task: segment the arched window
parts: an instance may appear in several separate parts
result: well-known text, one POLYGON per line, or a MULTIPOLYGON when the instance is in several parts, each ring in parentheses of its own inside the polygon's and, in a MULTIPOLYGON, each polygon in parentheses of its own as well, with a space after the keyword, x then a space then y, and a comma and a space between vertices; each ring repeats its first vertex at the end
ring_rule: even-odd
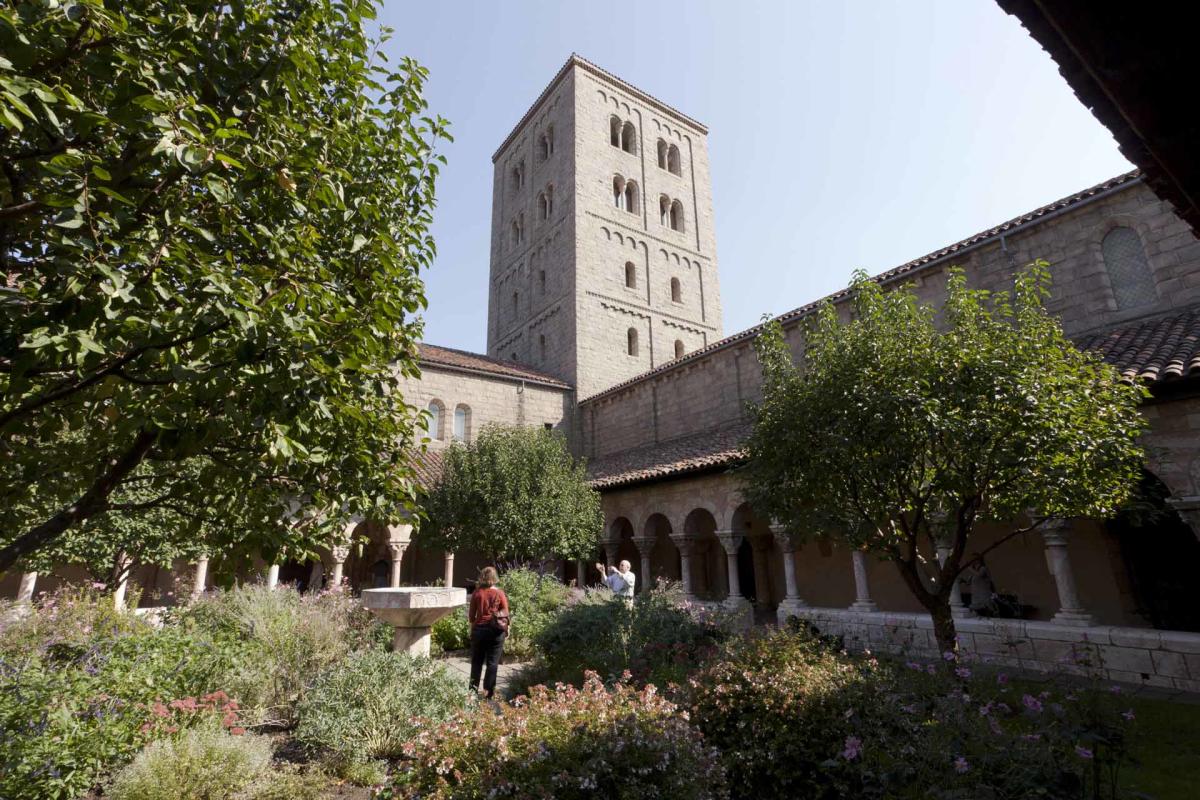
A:
POLYGON ((633 181, 627 181, 624 190, 624 206, 625 210, 631 213, 637 213, 639 210, 639 204, 638 200, 639 196, 637 184, 633 181))
POLYGON ((471 431, 471 409, 462 403, 455 408, 453 434, 454 440, 463 442, 468 441, 471 431))
POLYGON ((668 162, 668 145, 664 140, 660 139, 657 142, 657 164, 660 169, 666 169, 668 162))
POLYGON ((428 416, 425 421, 425 428, 426 434, 430 439, 441 440, 443 437, 443 419, 444 407, 441 401, 435 399, 430 401, 427 407, 428 416))
POLYGON ((1103 258, 1117 304, 1119 309, 1133 308, 1155 303, 1158 299, 1153 275, 1141 240, 1136 231, 1128 227, 1118 227, 1111 230, 1102 241, 1103 258))
POLYGON ((636 288, 637 282, 636 277, 636 265, 632 262, 625 262, 625 285, 629 288, 636 288))
POLYGON ((518 243, 522 243, 524 240, 525 228, 524 215, 523 212, 518 215, 517 221, 518 225, 518 243))
POLYGON ((539 334, 538 344, 539 350, 539 362, 544 363, 546 359, 546 342, 544 334, 539 334))
POLYGON ((618 209, 625 210, 625 180, 619 175, 613 177, 613 192, 614 206, 618 209))
POLYGON ((622 127, 621 134, 621 149, 628 153, 636 154, 636 128, 631 122, 626 121, 622 127))
POLYGON ((684 211, 682 203, 678 200, 674 200, 671 204, 670 209, 670 229, 677 231, 684 232, 684 211))
POLYGON ((676 145, 672 144, 669 148, 667 156, 667 163, 666 167, 668 171, 676 175, 681 175, 681 162, 679 149, 676 145))
POLYGON ((513 167, 512 176, 513 187, 516 191, 524 187, 525 164, 524 159, 522 160, 513 167))
POLYGON ((674 353, 676 359, 681 358, 685 354, 685 350, 684 343, 680 340, 676 339, 674 343, 674 353))
POLYGON ((629 328, 627 332, 627 354, 630 356, 638 356, 638 334, 637 330, 633 328, 629 328))
POLYGON ((520 232, 517 220, 512 220, 510 232, 511 244, 513 246, 518 245, 520 240, 520 232))
POLYGON ((660 197, 660 224, 665 227, 669 226, 670 217, 671 201, 665 194, 660 197))
POLYGON ((552 125, 546 128, 539 140, 539 156, 542 161, 548 160, 554 154, 554 129, 552 125))
POLYGON ((671 301, 678 303, 682 303, 681 281, 676 277, 672 277, 670 281, 670 285, 671 301))
POLYGON ((518 292, 513 292, 511 297, 512 305, 512 312, 514 317, 518 316, 519 300, 519 296, 518 292))
POLYGON ((543 219, 549 219, 553 214, 554 190, 553 185, 547 185, 545 190, 546 204, 546 215, 543 219))
POLYGON ((546 193, 542 192, 538 194, 537 204, 540 220, 546 220, 549 218, 549 208, 546 193))
POLYGON ((546 290, 546 275, 545 270, 539 270, 539 294, 545 294, 546 290))
POLYGON ((519 361, 518 355, 515 351, 511 353, 510 357, 510 361, 514 362, 514 363, 519 361))
POLYGON ((610 144, 615 147, 620 147, 621 141, 621 120, 615 115, 610 118, 610 144))

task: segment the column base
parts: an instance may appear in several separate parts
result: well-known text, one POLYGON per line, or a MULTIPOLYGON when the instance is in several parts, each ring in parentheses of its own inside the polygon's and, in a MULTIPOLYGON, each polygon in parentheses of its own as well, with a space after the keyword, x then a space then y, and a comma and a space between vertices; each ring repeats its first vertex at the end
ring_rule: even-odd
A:
POLYGON ((780 602, 776 612, 777 623, 781 626, 785 625, 788 618, 794 616, 798 617, 803 610, 809 608, 803 599, 797 597, 795 598, 786 598, 780 602))
POLYGON ((398 627, 394 628, 393 643, 393 652, 406 652, 410 655, 429 657, 431 644, 431 627, 398 627))
POLYGON ((854 611, 865 612, 878 612, 879 608, 874 601, 855 601, 849 608, 854 611))
POLYGON ((722 608, 736 618, 738 626, 744 629, 749 629, 753 627, 754 618, 753 613, 753 606, 744 596, 738 595, 728 597, 720 604, 722 608))
POLYGON ((1050 621, 1055 624, 1079 627, 1085 627, 1092 626, 1096 624, 1094 617, 1090 614, 1082 610, 1068 610, 1064 609, 1055 614, 1050 621))

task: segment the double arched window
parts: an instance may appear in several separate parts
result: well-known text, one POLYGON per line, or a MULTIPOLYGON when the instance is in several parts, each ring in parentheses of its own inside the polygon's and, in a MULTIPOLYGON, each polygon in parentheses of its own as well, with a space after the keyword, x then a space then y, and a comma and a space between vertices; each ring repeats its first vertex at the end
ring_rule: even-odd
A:
POLYGON ((628 260, 625 264, 625 286, 628 288, 636 288, 637 284, 637 272, 635 264, 628 260))
POLYGON ((671 300, 676 303, 682 303, 681 281, 676 277, 672 277, 670 280, 670 288, 671 300))
POLYGON ((443 439, 443 429, 444 405, 440 400, 434 399, 429 402, 426 410, 427 414, 425 421, 425 428, 426 434, 430 439, 439 440, 443 439))
POLYGON ((538 143, 538 153, 541 161, 546 161, 554 154, 554 130, 553 125, 549 125, 545 130, 540 137, 538 143))
POLYGON ((622 120, 614 114, 610 119, 610 144, 628 153, 636 154, 636 129, 632 122, 622 120))
POLYGON ((637 183, 632 180, 625 180, 620 174, 613 177, 612 189, 614 206, 618 209, 638 214, 639 208, 639 195, 637 183))
POLYGON ((513 167, 512 174, 512 181, 514 190, 519 190, 524 187, 525 179, 525 161, 521 160, 513 167))
POLYGON ((679 232, 684 231, 684 213, 683 204, 678 200, 673 200, 665 195, 660 196, 660 222, 663 226, 679 232))
POLYGON ((638 331, 634 328, 629 328, 627 331, 627 354, 630 356, 638 356, 638 331))
POLYGON ((1128 227, 1115 227, 1104 237, 1101 247, 1106 269, 1118 308, 1123 310, 1153 304, 1158 300, 1154 278, 1141 240, 1136 231, 1128 227))
POLYGON ((455 441, 465 442, 469 440, 471 429, 471 409, 466 404, 459 404, 456 408, 454 413, 453 436, 455 441))
POLYGON ((510 227, 511 243, 514 247, 523 243, 525 236, 524 223, 524 214, 520 213, 512 222, 510 227))
POLYGON ((550 219, 553 213, 553 195, 554 189, 553 185, 547 185, 543 191, 539 193, 537 201, 539 218, 544 221, 550 219))
POLYGON ((674 144, 669 144, 660 138, 657 143, 657 147, 658 167, 668 171, 676 175, 681 175, 681 161, 679 148, 674 144))

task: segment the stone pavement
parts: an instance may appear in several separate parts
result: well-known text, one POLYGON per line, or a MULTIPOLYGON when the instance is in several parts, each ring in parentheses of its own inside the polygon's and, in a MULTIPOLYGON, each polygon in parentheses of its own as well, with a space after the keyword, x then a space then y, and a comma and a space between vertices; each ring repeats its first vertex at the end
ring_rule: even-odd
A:
MULTIPOLYGON (((498 669, 496 693, 501 697, 507 697, 510 684, 513 676, 523 665, 522 663, 501 663, 498 669)), ((464 684, 468 683, 470 676, 470 660, 468 655, 455 653, 436 660, 444 664, 454 671, 461 675, 464 684)))

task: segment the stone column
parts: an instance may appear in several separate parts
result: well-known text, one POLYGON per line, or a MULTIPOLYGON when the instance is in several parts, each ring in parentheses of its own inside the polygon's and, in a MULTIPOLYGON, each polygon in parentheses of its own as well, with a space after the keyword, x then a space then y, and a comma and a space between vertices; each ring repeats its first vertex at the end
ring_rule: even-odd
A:
MULTIPOLYGON (((954 578, 950 594, 950 604, 952 616, 960 618, 974 617, 975 613, 965 606, 962 597, 961 573, 954 578)), ((939 542, 936 551, 938 565, 943 567, 952 550, 949 545, 939 542)))
POLYGON ((855 549, 852 553, 852 563, 856 595, 856 601, 851 605, 852 610, 868 612, 879 611, 878 607, 870 597, 870 593, 867 572, 866 557, 863 551, 855 549))
POLYGON ((606 566, 617 566, 619 558, 619 541, 609 540, 602 543, 606 558, 606 566))
POLYGON ((692 581, 691 568, 691 557, 694 551, 694 540, 680 536, 670 536, 673 542, 679 551, 681 560, 681 575, 685 596, 689 600, 695 600, 692 581))
POLYGON ((390 579, 389 586, 392 588, 398 588, 401 584, 401 575, 402 559, 409 542, 389 541, 387 544, 390 560, 390 579))
POLYGON ((801 609, 806 608, 807 604, 799 594, 795 563, 795 555, 799 548, 798 538, 789 532, 782 524, 771 524, 770 528, 773 537, 778 544, 782 555, 785 579, 785 596, 777 610, 777 620, 780 625, 786 623, 788 617, 798 615, 801 609))
POLYGON ((1048 568, 1055 581, 1060 607, 1059 611, 1052 617, 1051 622, 1064 625, 1087 626, 1094 624, 1094 618, 1083 607, 1078 595, 1067 549, 1067 536, 1070 526, 1070 520, 1059 518, 1052 518, 1044 521, 1041 525, 1048 568))
POLYGON ((656 540, 654 537, 643 537, 634 537, 633 542, 639 553, 641 570, 639 578, 642 584, 641 591, 648 591, 653 584, 653 578, 651 572, 651 553, 656 540))
POLYGON ((38 575, 36 571, 25 572, 21 575, 16 597, 16 602, 28 604, 32 601, 38 575))
POLYGON ((744 539, 742 534, 735 533, 731 530, 719 530, 714 533, 726 554, 728 594, 724 606, 738 613, 748 613, 752 610, 749 601, 742 595, 738 570, 738 551, 744 539))
POLYGON ((191 596, 193 600, 198 599, 206 590, 209 559, 207 555, 203 555, 198 558, 195 566, 191 596))
POLYGON ((280 566, 276 562, 268 566, 266 573, 266 584, 268 589, 273 589, 277 586, 278 582, 280 566))
POLYGON ((455 553, 451 552, 446 552, 444 555, 444 566, 443 585, 447 587, 453 587, 454 573, 455 553))
MULTIPOLYGON (((760 609, 768 608, 771 600, 770 583, 770 573, 768 565, 768 560, 770 548, 770 540, 760 537, 750 537, 753 553, 754 569, 756 589, 755 605, 760 609)), ((794 576, 794 562, 793 564, 793 578, 794 576)))
POLYGON ((336 591, 340 591, 343 578, 343 570, 345 561, 347 560, 350 552, 350 546, 347 544, 336 544, 331 547, 332 563, 333 561, 330 577, 329 589, 336 591))

